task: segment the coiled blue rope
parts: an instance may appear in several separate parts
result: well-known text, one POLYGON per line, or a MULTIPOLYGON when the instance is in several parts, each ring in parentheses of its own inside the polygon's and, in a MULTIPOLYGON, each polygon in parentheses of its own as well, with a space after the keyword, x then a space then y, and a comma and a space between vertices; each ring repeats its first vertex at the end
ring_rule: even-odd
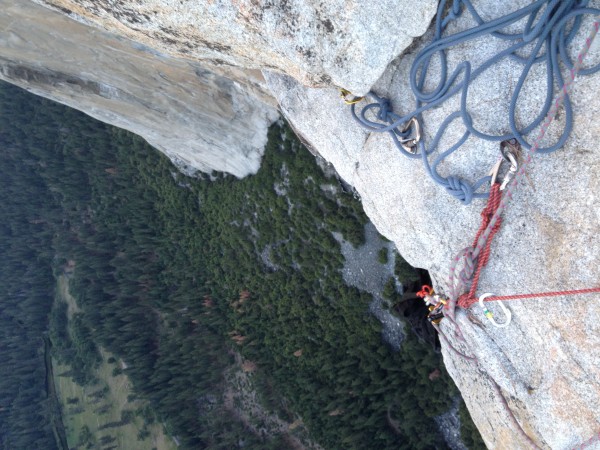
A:
MULTIPOLYGON (((410 72, 410 85, 416 100, 414 110, 403 116, 392 111, 389 99, 371 92, 367 95, 375 100, 357 113, 356 104, 351 105, 352 116, 362 126, 371 132, 387 132, 401 153, 410 158, 421 158, 425 168, 433 180, 464 204, 469 204, 473 198, 487 198, 490 192, 477 192, 482 186, 490 181, 489 175, 472 183, 457 176, 442 177, 437 169, 444 159, 456 151, 471 135, 489 141, 502 141, 515 138, 526 150, 532 147, 525 137, 541 124, 550 109, 555 89, 563 86, 564 82, 561 72, 561 64, 569 70, 573 69, 573 63, 566 49, 579 30, 583 14, 599 15, 600 10, 587 7, 589 0, 538 0, 525 7, 499 18, 485 22, 476 11, 470 0, 453 0, 451 6, 448 0, 442 0, 438 8, 433 41, 418 53, 410 72), (475 128, 467 107, 469 83, 505 57, 522 64, 523 68, 510 100, 508 119, 509 132, 501 135, 487 134, 475 128), (411 130, 406 124, 414 117, 422 124, 422 113, 441 104, 451 97, 461 93, 460 110, 453 113, 444 120, 428 148, 420 140, 417 152, 411 153, 402 146, 402 141, 409 137, 411 130), (469 61, 461 62, 449 76, 445 51, 451 47, 487 35, 506 41, 508 46, 473 70, 469 61), (524 83, 533 66, 545 63, 547 73, 545 102, 539 113, 530 123, 517 125, 516 106, 524 83), (459 141, 441 153, 430 163, 429 158, 437 149, 440 140, 451 123, 460 118, 466 130, 459 141), (461 16, 466 9, 478 25, 467 30, 447 36, 442 34, 449 23, 461 16), (432 58, 437 55, 441 68, 438 85, 428 92, 424 87, 432 58), (500 31, 523 19, 527 20, 521 33, 511 34, 500 31), (377 121, 366 118, 369 112, 375 115, 377 121), (523 56, 528 45, 533 47, 527 56, 523 56)), ((571 102, 568 96, 565 100, 565 126, 557 142, 551 146, 538 149, 537 153, 550 153, 563 146, 572 130, 573 118, 571 102)), ((600 68, 600 64, 580 71, 582 75, 596 73, 600 68)))

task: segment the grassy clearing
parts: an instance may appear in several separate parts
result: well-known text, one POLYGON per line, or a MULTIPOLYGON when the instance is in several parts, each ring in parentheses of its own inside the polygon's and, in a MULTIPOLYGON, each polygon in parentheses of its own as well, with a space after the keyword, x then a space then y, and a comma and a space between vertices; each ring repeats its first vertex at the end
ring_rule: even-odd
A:
MULTIPOLYGON (((165 434, 162 425, 155 423, 147 425, 142 413, 146 403, 134 398, 129 378, 125 375, 113 371, 126 368, 126 363, 101 349, 102 362, 96 370, 97 384, 90 386, 82 386, 74 382, 68 375, 70 367, 53 360, 52 364, 55 382, 68 443, 70 449, 80 449, 111 448, 133 450, 173 450, 177 448, 175 442, 165 434)), ((68 279, 62 275, 58 281, 58 301, 66 301, 69 306, 69 317, 78 310, 75 300, 68 293, 68 279)))

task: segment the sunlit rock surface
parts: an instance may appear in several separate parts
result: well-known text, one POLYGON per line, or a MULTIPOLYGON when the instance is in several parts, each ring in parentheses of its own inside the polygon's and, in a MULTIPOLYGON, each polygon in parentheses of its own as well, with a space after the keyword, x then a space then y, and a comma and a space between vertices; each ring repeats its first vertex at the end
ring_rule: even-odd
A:
POLYGON ((146 0, 142 2, 134 0, 36 0, 82 21, 91 23, 170 54, 202 60, 213 65, 273 70, 290 75, 306 85, 344 87, 358 94, 366 92, 384 71, 390 61, 411 44, 413 38, 424 33, 437 7, 436 0, 384 0, 373 2, 346 0, 317 1, 313 0, 273 1, 269 0, 146 0))

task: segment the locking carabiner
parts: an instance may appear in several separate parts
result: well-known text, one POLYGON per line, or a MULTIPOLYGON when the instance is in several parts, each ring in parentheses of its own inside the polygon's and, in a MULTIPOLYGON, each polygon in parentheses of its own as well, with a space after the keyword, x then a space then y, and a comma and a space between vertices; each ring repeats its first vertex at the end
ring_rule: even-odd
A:
POLYGON ((492 186, 497 182, 501 166, 503 162, 507 162, 511 165, 506 173, 500 187, 500 191, 504 191, 517 172, 518 168, 518 164, 516 156, 519 148, 518 143, 514 138, 510 140, 501 142, 500 147, 501 156, 494 166, 492 168, 489 174, 491 178, 491 184, 492 186))
POLYGON ((505 190, 508 185, 515 175, 518 169, 518 165, 517 158, 519 154, 520 148, 520 144, 515 138, 503 141, 502 141, 500 145, 500 151, 503 159, 510 164, 510 168, 506 174, 500 188, 501 191, 505 190))
POLYGON ((504 191, 517 172, 518 168, 518 164, 516 158, 512 153, 507 151, 505 154, 506 159, 510 162, 511 165, 509 170, 506 174, 500 187, 500 191, 504 191))

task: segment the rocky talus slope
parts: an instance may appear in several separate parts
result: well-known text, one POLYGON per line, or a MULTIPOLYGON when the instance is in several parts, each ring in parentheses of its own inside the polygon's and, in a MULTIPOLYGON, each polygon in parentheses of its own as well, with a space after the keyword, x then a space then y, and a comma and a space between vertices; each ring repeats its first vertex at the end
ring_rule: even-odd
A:
MULTIPOLYGON (((448 291, 447 280, 452 257, 471 242, 478 227, 484 200, 462 205, 430 180, 420 161, 402 156, 386 134, 369 134, 357 126, 339 96, 339 86, 361 95, 371 89, 390 98, 394 110, 405 114, 415 107, 408 74, 416 54, 434 37, 430 22, 438 7, 435 1, 363 2, 265 1, 170 1, 0 0, 0 77, 32 91, 76 107, 100 119, 137 132, 183 166, 223 170, 242 176, 257 169, 266 128, 278 108, 312 149, 332 163, 340 175, 360 193, 366 212, 382 234, 394 241, 401 254, 412 264, 429 270, 439 291, 448 291)), ((512 323, 503 329, 493 327, 478 306, 458 311, 456 319, 469 346, 461 349, 477 357, 478 363, 462 359, 443 345, 445 363, 460 389, 488 447, 502 449, 531 448, 520 429, 541 449, 570 449, 600 433, 600 295, 511 301, 512 323)), ((600 74, 581 76, 572 94, 574 126, 567 144, 555 153, 536 156, 529 169, 529 179, 516 191, 493 243, 490 261, 481 277, 479 293, 492 292, 498 295, 599 286, 600 165, 597 150, 600 74)), ((505 61, 473 82, 467 101, 475 125, 489 134, 508 132, 508 106, 521 69, 516 62, 505 61)), ((443 177, 453 174, 472 181, 487 174, 498 158, 498 143, 471 138, 438 168, 443 177)), ((536 115, 544 101, 547 69, 541 64, 531 71, 517 106, 517 120, 526 122, 536 115)), ((486 36, 447 50, 450 68, 468 59, 475 65, 504 48, 504 41, 486 36)), ((423 115, 423 140, 429 144, 443 120, 460 106, 458 96, 423 115)), ((532 3, 526 0, 495 1, 472 1, 484 20, 490 20, 532 3)), ((447 148, 461 138, 465 127, 458 122, 448 128, 439 148, 447 148)), ((592 23, 588 16, 568 50, 575 55, 592 23)), ((448 33, 459 32, 475 25, 466 13, 450 25, 448 33)), ((561 111, 547 139, 556 140, 566 115, 561 111)), ((600 62, 600 50, 592 47, 587 66, 600 62)), ((452 340, 456 338, 447 319, 440 325, 452 340)), ((433 63, 429 75, 433 81, 439 76, 439 64, 433 63)))

